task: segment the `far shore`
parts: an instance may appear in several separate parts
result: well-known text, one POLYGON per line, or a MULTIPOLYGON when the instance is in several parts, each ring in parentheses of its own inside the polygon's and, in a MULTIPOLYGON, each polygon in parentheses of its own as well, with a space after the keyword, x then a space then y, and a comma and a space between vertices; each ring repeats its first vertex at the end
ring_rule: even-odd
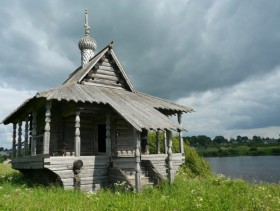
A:
POLYGON ((251 146, 231 146, 229 147, 225 146, 219 147, 198 148, 196 149, 199 154, 204 157, 220 157, 239 156, 269 156, 267 155, 274 156, 279 156, 280 154, 280 146, 257 146, 259 147, 251 146))

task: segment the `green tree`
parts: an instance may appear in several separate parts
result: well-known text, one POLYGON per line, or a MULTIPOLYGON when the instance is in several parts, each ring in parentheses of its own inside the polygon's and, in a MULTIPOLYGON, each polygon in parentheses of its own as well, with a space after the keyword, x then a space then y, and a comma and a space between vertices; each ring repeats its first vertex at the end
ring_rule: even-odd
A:
POLYGON ((212 145, 212 141, 210 137, 204 135, 201 135, 197 136, 197 138, 199 145, 205 147, 206 150, 208 146, 212 145))
POLYGON ((215 144, 219 144, 217 145, 224 143, 228 143, 228 140, 222 136, 217 136, 213 139, 213 143, 215 144))

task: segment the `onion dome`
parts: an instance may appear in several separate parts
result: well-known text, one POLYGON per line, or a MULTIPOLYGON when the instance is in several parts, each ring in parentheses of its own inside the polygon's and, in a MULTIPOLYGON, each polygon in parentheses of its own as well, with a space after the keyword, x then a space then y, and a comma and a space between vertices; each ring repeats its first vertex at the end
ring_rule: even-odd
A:
POLYGON ((95 39, 94 39, 88 35, 87 35, 83 37, 82 37, 79 42, 78 45, 79 45, 79 49, 82 50, 89 49, 95 51, 95 50, 97 46, 95 39))
POLYGON ((84 37, 82 37, 79 41, 78 45, 80 50, 83 51, 81 50, 85 50, 87 49, 95 51, 95 50, 97 46, 96 42, 94 38, 90 37, 90 28, 88 22, 88 17, 87 10, 85 10, 85 33, 84 37))
POLYGON ((84 67, 87 65, 90 60, 90 59, 94 57, 94 52, 97 46, 96 42, 94 38, 90 37, 90 28, 88 22, 88 17, 87 10, 85 10, 85 34, 80 40, 78 44, 79 48, 81 52, 81 66, 84 67))

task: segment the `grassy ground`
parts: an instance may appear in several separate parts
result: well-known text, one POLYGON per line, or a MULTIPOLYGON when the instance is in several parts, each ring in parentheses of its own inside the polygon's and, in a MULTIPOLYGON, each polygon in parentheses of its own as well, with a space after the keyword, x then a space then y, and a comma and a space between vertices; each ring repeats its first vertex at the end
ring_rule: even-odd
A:
POLYGON ((171 186, 165 183, 156 188, 144 190, 142 193, 124 192, 120 191, 102 190, 96 193, 84 193, 73 191, 65 191, 61 189, 41 187, 25 180, 20 173, 11 169, 9 165, 0 164, 0 210, 212 210, 280 210, 280 185, 265 184, 251 185, 240 180, 230 180, 221 176, 204 178, 189 178, 186 174, 182 172, 176 177, 175 184, 171 186))

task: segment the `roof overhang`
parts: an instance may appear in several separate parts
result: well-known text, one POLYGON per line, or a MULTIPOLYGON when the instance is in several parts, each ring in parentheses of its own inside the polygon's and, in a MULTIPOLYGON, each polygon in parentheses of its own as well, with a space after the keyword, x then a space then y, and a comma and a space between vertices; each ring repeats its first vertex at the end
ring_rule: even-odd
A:
POLYGON ((60 101, 64 100, 84 103, 100 103, 109 105, 138 131, 143 129, 156 130, 186 130, 177 123, 173 121, 163 114, 160 110, 168 110, 173 114, 192 111, 192 109, 169 102, 165 100, 141 93, 135 93, 117 89, 86 85, 77 84, 73 83, 74 84, 65 84, 53 89, 37 93, 34 97, 27 100, 12 113, 3 120, 4 125, 13 122, 14 122, 16 118, 26 111, 31 109, 33 104, 40 99, 44 101, 56 100, 60 101))

